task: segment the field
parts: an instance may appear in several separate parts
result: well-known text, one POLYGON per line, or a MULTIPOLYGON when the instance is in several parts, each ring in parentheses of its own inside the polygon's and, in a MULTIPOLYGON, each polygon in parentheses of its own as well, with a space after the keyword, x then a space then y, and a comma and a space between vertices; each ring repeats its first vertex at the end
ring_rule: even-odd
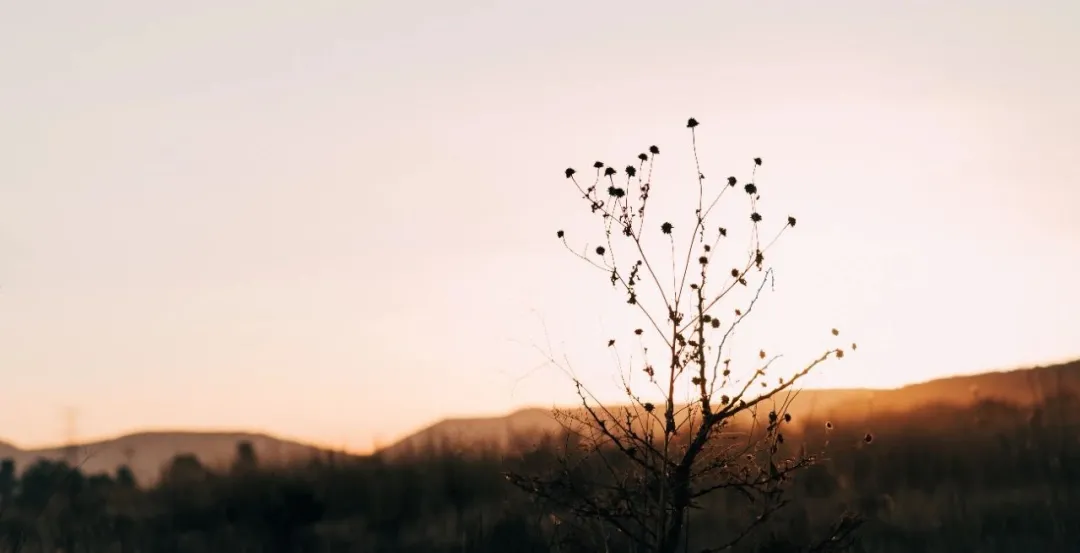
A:
MULTIPOLYGON (((260 551, 465 553, 596 550, 566 538, 566 525, 508 482, 504 472, 543 472, 562 443, 550 437, 510 453, 504 448, 430 449, 409 455, 356 457, 328 454, 288 465, 261 463, 249 446, 240 445, 234 465, 212 470, 190 455, 178 455, 153 485, 143 486, 124 468, 113 474, 85 475, 59 461, 42 461, 21 471, 9 461, 0 470, 0 544, 9 552, 161 552, 260 551)), ((791 503, 732 551, 802 551, 795 544, 811 543, 844 513, 855 513, 861 521, 849 550, 870 553, 1060 551, 1080 551, 1080 403, 1072 394, 1058 394, 1027 406, 989 399, 973 399, 967 405, 927 404, 902 412, 798 418, 786 446, 823 451, 816 464, 796 474, 787 491, 791 503)), ((753 512, 734 497, 720 496, 692 511, 688 546, 692 552, 729 537, 753 512)))

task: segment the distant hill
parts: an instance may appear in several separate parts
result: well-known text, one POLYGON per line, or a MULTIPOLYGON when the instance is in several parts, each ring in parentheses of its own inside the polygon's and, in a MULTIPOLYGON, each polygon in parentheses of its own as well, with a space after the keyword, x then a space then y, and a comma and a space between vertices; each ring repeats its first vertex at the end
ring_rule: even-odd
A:
MULTIPOLYGON (((992 399, 1020 405, 1030 405, 1055 394, 1064 393, 1080 395, 1080 360, 1056 365, 944 378, 893 389, 878 390, 866 389, 809 389, 800 391, 790 406, 795 416, 847 418, 861 419, 871 412, 903 412, 931 404, 963 406, 977 400, 992 399)), ((383 454, 391 457, 431 447, 449 447, 468 448, 482 446, 505 448, 516 438, 531 438, 546 432, 558 432, 561 428, 549 409, 531 408, 514 412, 502 417, 447 419, 423 429, 381 450, 383 454)))
POLYGON ((245 440, 251 442, 258 458, 269 463, 306 459, 327 453, 316 447, 263 434, 239 432, 204 432, 169 431, 165 432, 142 432, 111 439, 81 444, 73 448, 61 447, 25 450, 0 441, 0 458, 12 458, 20 471, 39 459, 59 460, 73 458, 86 473, 114 472, 120 466, 128 463, 139 482, 147 483, 156 481, 160 475, 162 468, 178 454, 189 453, 196 455, 206 466, 225 466, 233 461, 238 443, 245 440))
POLYGON ((380 453, 391 458, 403 454, 448 446, 465 448, 484 447, 507 448, 515 438, 534 436, 550 431, 557 431, 560 427, 553 417, 551 409, 533 408, 526 408, 501 417, 457 418, 446 419, 406 437, 385 448, 381 449, 380 453))
MULTIPOLYGON (((861 418, 872 411, 904 412, 929 404, 968 404, 977 399, 997 399, 1020 405, 1031 404, 1058 393, 1080 394, 1080 359, 1073 362, 1051 366, 940 379, 890 390, 846 389, 801 391, 791 406, 796 416, 861 418)), ((78 445, 74 450, 64 447, 24 450, 0 440, 0 458, 13 458, 21 471, 39 458, 58 460, 73 457, 88 473, 113 472, 120 466, 129 463, 138 481, 147 483, 156 481, 165 465, 178 454, 192 453, 209 466, 224 466, 232 462, 238 441, 251 441, 258 457, 268 463, 310 459, 328 452, 310 445, 258 433, 169 431, 165 432, 144 432, 78 445)), ((464 448, 480 446, 508 447, 515 439, 535 437, 544 432, 557 432, 560 427, 547 408, 529 408, 500 417, 446 419, 417 432, 380 451, 390 457, 412 451, 449 445, 464 448)))

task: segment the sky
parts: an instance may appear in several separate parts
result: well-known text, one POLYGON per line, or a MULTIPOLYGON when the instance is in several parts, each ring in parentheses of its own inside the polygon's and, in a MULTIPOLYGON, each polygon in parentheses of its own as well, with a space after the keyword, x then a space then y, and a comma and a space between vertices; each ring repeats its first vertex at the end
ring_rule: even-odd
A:
POLYGON ((563 228, 577 248, 600 230, 562 173, 570 165, 585 173, 596 159, 622 167, 650 145, 659 145, 654 181, 657 213, 677 223, 696 184, 687 118, 694 116, 702 171, 715 186, 728 174, 748 180, 755 155, 764 161, 756 176, 767 224, 797 215, 799 224, 769 252, 776 279, 735 353, 782 352, 789 372, 838 339, 859 342, 858 352, 815 373, 809 385, 887 387, 952 375, 1080 358, 1080 162, 1080 4, 1069 0, 843 1, 569 1, 312 0, 0 2, 0 289, 0 438, 27 447, 153 428, 250 429, 363 451, 444 417, 485 415, 573 401, 567 367, 605 398, 618 397, 617 362, 606 340, 639 324, 606 280, 563 249, 554 232, 563 228), (547 353, 571 365, 546 366, 547 353))

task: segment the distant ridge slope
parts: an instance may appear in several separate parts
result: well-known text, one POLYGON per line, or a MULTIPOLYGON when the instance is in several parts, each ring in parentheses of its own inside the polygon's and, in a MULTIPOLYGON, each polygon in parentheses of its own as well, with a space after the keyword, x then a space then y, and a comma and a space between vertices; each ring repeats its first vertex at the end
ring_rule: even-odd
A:
MULTIPOLYGON (((992 399, 1020 405, 1030 405, 1050 396, 1063 393, 1080 395, 1080 359, 1061 364, 942 378, 893 389, 809 389, 800 391, 791 406, 792 410, 805 416, 840 416, 863 417, 870 412, 902 412, 930 404, 963 406, 977 400, 992 399)), ((473 448, 483 446, 507 447, 516 437, 527 439, 548 432, 558 432, 561 428, 549 409, 528 408, 499 417, 447 419, 420 430, 381 450, 384 455, 392 457, 431 447, 473 448)))
MULTIPOLYGON (((1021 405, 1029 405, 1060 393, 1080 395, 1080 360, 1049 366, 944 378, 889 390, 850 389, 802 390, 791 406, 798 416, 819 417, 843 416, 862 417, 871 412, 904 412, 928 404, 964 405, 979 399, 995 399, 1021 405)), ((136 478, 144 484, 157 481, 163 467, 179 454, 192 453, 208 466, 224 466, 232 461, 239 441, 251 441, 258 457, 268 463, 310 459, 328 452, 314 446, 259 433, 239 432, 156 431, 138 433, 77 445, 75 458, 87 473, 112 472, 129 461, 136 478)), ((548 408, 528 408, 499 417, 461 418, 447 419, 429 426, 379 451, 389 457, 434 447, 476 448, 481 447, 505 448, 519 438, 526 439, 561 429, 548 408)), ((58 460, 68 458, 69 448, 62 446, 26 450, 0 440, 0 458, 12 458, 20 471, 39 458, 58 460)))
MULTIPOLYGON (((74 459, 85 473, 114 473, 117 468, 130 462, 132 472, 140 483, 151 483, 158 479, 162 470, 176 455, 187 453, 196 455, 205 466, 225 466, 234 459, 237 444, 242 441, 250 441, 258 458, 270 463, 309 458, 325 452, 316 447, 259 433, 235 432, 153 431, 133 433, 115 438, 79 444, 74 447, 74 459)), ((61 446, 25 450, 0 441, 0 458, 12 458, 20 472, 39 459, 66 460, 72 448, 61 446)))

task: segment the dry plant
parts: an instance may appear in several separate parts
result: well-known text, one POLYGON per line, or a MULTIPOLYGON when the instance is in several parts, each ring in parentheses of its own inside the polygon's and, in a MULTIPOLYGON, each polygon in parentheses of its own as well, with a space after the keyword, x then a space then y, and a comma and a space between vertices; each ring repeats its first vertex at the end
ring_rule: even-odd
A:
MULTIPOLYGON (((784 455, 784 430, 793 417, 787 411, 802 379, 826 360, 844 358, 845 350, 830 347, 785 378, 765 380, 779 356, 768 357, 763 350, 745 377, 730 358, 731 339, 758 302, 765 287, 773 283, 773 271, 764 260, 778 239, 797 224, 790 215, 768 236, 765 221, 759 210, 759 189, 754 180, 763 160, 754 158, 752 177, 743 185, 733 176, 717 186, 705 181, 698 158, 695 118, 688 121, 697 178, 697 199, 690 225, 684 227, 649 216, 653 169, 661 150, 653 145, 622 171, 598 161, 591 184, 584 185, 572 167, 564 173, 603 225, 603 244, 580 252, 571 246, 563 229, 556 234, 570 252, 604 275, 648 324, 633 330, 640 358, 625 372, 619 367, 627 402, 617 407, 602 402, 549 351, 547 358, 572 376, 582 407, 555 412, 567 435, 556 472, 544 476, 510 473, 508 479, 546 505, 555 528, 572 529, 565 534, 600 539, 602 549, 627 547, 640 552, 672 553, 690 547, 690 510, 702 509, 708 495, 739 494, 756 510, 719 543, 710 543, 703 551, 725 551, 735 547, 785 505, 784 488, 792 473, 816 461, 813 455, 784 455), (723 243, 729 230, 712 221, 724 196, 742 196, 748 207, 749 247, 744 253, 723 243), (671 246, 671 279, 646 253, 648 239, 659 239, 671 246), (746 289, 748 301, 738 306, 729 305, 738 289, 746 289), (635 372, 644 371, 648 384, 639 388, 630 383, 635 372), (719 260, 720 252, 737 257, 733 268, 719 260), (649 357, 664 360, 654 366, 649 357)), ((845 516, 822 538, 804 549, 818 551, 837 549, 847 542, 858 521, 845 516)), ((617 347, 613 338, 606 346, 617 347)))

